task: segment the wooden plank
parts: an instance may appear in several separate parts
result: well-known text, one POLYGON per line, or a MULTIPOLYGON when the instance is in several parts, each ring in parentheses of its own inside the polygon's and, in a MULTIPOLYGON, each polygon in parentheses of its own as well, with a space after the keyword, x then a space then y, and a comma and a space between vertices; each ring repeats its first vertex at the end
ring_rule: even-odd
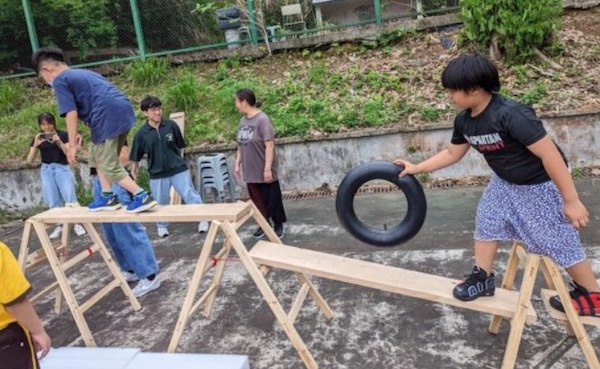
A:
MULTIPOLYGON (((506 289, 512 289, 517 272, 519 264, 519 257, 518 250, 520 247, 518 241, 514 241, 507 264, 502 283, 501 288, 506 289)), ((502 320, 502 317, 494 315, 491 320, 488 330, 491 334, 498 334, 502 320)))
MULTIPOLYGON (((519 296, 519 292, 502 289, 496 289, 495 296, 482 298, 467 302, 460 301, 452 296, 452 289, 461 281, 405 269, 308 250, 263 241, 259 241, 250 251, 250 255, 256 263, 269 266, 314 275, 320 277, 377 289, 440 303, 511 318, 515 313, 519 296)), ((537 321, 537 315, 529 303, 527 311, 527 322, 533 322, 537 321)))
POLYGON ((293 303, 289 313, 288 312, 288 317, 291 322, 294 323, 306 298, 307 295, 310 288, 308 284, 303 284, 298 294, 295 299, 294 303, 293 303))
MULTIPOLYGON (((94 244, 98 246, 98 252, 104 261, 106 265, 121 288, 122 291, 129 301, 133 309, 137 311, 141 309, 141 306, 125 279, 119 268, 112 257, 93 225, 85 222, 83 225, 94 244)), ((100 295, 101 298, 104 295, 100 295)))
POLYGON ((540 262, 540 256, 532 254, 528 256, 524 272, 515 313, 511 321, 511 328, 508 339, 501 368, 504 369, 513 369, 515 365, 517 355, 521 340, 524 327, 527 317, 527 313, 531 308, 531 298, 532 292, 540 262))
POLYGON ((557 292, 563 302, 563 306, 568 320, 575 336, 582 350, 590 368, 600 369, 600 363, 585 329, 578 315, 570 301, 571 299, 559 270, 555 263, 548 257, 544 256, 542 259, 555 286, 557 292))
POLYGON ((82 304, 80 306, 81 311, 84 313, 90 308, 94 305, 103 297, 107 295, 111 291, 115 288, 119 287, 120 285, 119 281, 115 279, 110 282, 86 301, 82 304))
POLYGON ((76 255, 66 261, 62 262, 61 263, 61 267, 63 271, 66 271, 75 265, 87 258, 93 255, 93 253, 97 252, 99 249, 99 245, 95 244, 89 247, 88 247, 80 252, 76 255))
POLYGON ((35 302, 47 294, 56 291, 60 294, 60 290, 57 282, 56 281, 47 286, 32 297, 30 299, 31 302, 35 302))
MULTIPOLYGON (((271 288, 266 281, 263 275, 236 233, 234 227, 229 222, 225 221, 222 225, 222 229, 229 239, 233 248, 238 255, 241 261, 258 288, 267 304, 272 311, 279 323, 281 327, 288 337, 307 369, 318 369, 318 365, 297 331, 293 323, 288 317, 271 288)), ((277 250, 285 247, 279 244, 273 244, 277 250)))
POLYGON ((229 221, 236 222, 252 210, 248 203, 240 202, 234 203, 201 204, 157 206, 156 210, 148 211, 135 214, 129 213, 124 209, 120 209, 115 211, 105 211, 93 212, 84 207, 76 208, 54 208, 38 214, 30 218, 30 220, 47 224, 72 223, 117 223, 140 222, 188 222, 211 221, 229 221))
POLYGON ((21 241, 18 257, 18 262, 21 269, 24 274, 27 267, 28 256, 29 254, 29 243, 30 237, 32 230, 32 226, 31 221, 27 220, 24 225, 23 235, 21 241))
MULTIPOLYGON (((195 298, 201 279, 208 269, 210 254, 218 231, 220 227, 221 223, 217 221, 213 221, 210 226, 194 270, 194 272, 188 288, 186 294, 174 331, 168 346, 167 352, 171 353, 175 352, 193 308, 195 298)), ((202 296, 202 301, 212 293, 212 289, 202 296)))
POLYGON ((84 342, 89 347, 95 347, 96 345, 88 325, 82 313, 66 276, 60 267, 60 264, 57 256, 43 224, 39 222, 33 222, 32 224, 40 241, 48 259, 50 265, 66 301, 84 342))
MULTIPOLYGON (((557 291, 553 290, 545 289, 541 289, 541 297, 544 303, 544 305, 550 317, 564 322, 568 321, 566 314, 555 309, 550 306, 549 299, 552 297, 558 295, 557 291)), ((582 324, 594 326, 600 326, 600 317, 595 317, 579 316, 579 320, 580 320, 582 324)))
POLYGON ((308 293, 313 299, 316 304, 321 310, 324 315, 327 319, 332 319, 336 317, 329 305, 321 295, 314 285, 307 276, 301 273, 295 273, 296 277, 303 286, 304 284, 308 285, 309 289, 308 293))
MULTIPOLYGON (((549 270, 548 271, 548 267, 545 262, 541 262, 541 268, 546 283, 547 289, 555 291, 556 289, 555 285, 549 270)), ((575 333, 569 321, 566 319, 563 323, 568 335, 571 336, 575 336, 575 333)))

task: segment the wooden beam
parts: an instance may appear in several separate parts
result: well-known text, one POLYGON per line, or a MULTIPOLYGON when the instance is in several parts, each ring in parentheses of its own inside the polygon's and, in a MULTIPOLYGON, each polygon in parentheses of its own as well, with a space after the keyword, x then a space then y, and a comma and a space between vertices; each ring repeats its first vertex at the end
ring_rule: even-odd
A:
POLYGON ((582 324, 581 320, 571 302, 570 294, 567 290, 559 270, 554 262, 545 256, 541 259, 548 269, 548 273, 553 280, 557 293, 560 298, 564 308, 566 316, 569 322, 575 336, 582 350, 590 368, 600 368, 600 363, 585 329, 582 324))
POLYGON ((113 211, 108 211, 92 212, 88 209, 83 207, 77 208, 57 208, 51 209, 33 216, 30 220, 48 224, 79 223, 119 223, 142 222, 142 223, 163 221, 170 222, 226 221, 237 222, 252 210, 251 205, 247 202, 237 202, 235 203, 203 204, 177 205, 170 205, 158 206, 155 210, 138 213, 129 213, 124 209, 113 211))
MULTIPOLYGON (((309 369, 318 369, 318 365, 302 339, 298 333, 294 325, 290 320, 259 269, 257 265, 252 259, 248 251, 244 246, 231 223, 225 221, 222 225, 223 230, 229 239, 233 248, 238 255, 241 261, 258 288, 267 304, 272 311, 279 323, 281 327, 288 337, 304 364, 309 369)), ((279 244, 272 244, 279 249, 285 247, 279 244)))
POLYGON ((288 314, 288 317, 291 322, 294 323, 306 298, 308 294, 309 289, 310 289, 309 285, 305 283, 306 284, 303 284, 297 296, 296 297, 288 314))
MULTIPOLYGON (((250 255, 256 263, 353 284, 445 304, 511 318, 515 313, 519 296, 518 292, 501 289, 496 289, 495 296, 482 298, 467 302, 460 301, 452 296, 452 289, 461 281, 457 280, 360 260, 262 241, 260 241, 250 251, 250 255)), ((538 317, 529 303, 526 316, 528 322, 535 322, 538 317)))
MULTIPOLYGON (((512 246, 509 258, 501 286, 501 288, 509 290, 512 289, 517 272, 520 260, 518 252, 519 247, 519 243, 515 241, 512 246)), ((492 334, 498 334, 502 320, 501 316, 494 315, 491 320, 488 330, 492 334)))

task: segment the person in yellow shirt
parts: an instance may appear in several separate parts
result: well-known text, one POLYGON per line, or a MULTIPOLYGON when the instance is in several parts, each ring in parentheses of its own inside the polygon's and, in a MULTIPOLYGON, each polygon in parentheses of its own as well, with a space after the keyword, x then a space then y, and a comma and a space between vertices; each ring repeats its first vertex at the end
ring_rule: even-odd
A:
POLYGON ((6 245, 0 241, 0 369, 38 369, 39 365, 36 350, 40 359, 46 356, 51 346, 51 340, 44 328, 42 323, 27 296, 31 288, 29 283, 23 274, 14 256, 6 245))

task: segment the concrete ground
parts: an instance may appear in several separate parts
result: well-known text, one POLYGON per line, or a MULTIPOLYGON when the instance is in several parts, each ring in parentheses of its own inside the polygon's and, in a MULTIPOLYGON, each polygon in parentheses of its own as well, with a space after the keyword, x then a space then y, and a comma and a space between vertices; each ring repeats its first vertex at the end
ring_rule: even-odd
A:
MULTIPOLYGON (((311 300, 307 300, 297 320, 297 329, 320 367, 326 369, 454 368, 500 368, 510 326, 506 322, 497 336, 487 334, 488 315, 323 279, 315 279, 315 283, 336 314, 336 319, 328 322, 311 300)), ((470 270, 472 257, 472 235, 475 209, 482 188, 471 187, 427 190, 428 214, 424 227, 414 239, 403 245, 391 248, 378 248, 366 245, 354 239, 341 228, 335 214, 334 197, 285 202, 289 221, 283 241, 287 244, 454 278, 459 278, 470 270)), ((169 238, 157 239, 154 224, 148 227, 162 271, 163 284, 160 289, 139 299, 144 309, 134 313, 121 292, 115 290, 86 313, 85 317, 99 346, 118 347, 138 347, 146 351, 166 352, 204 235, 196 233, 196 224, 172 224, 169 238)), ((301 361, 252 281, 234 255, 227 265, 213 315, 207 319, 198 312, 191 318, 178 348, 179 352, 236 354, 248 355, 253 369, 285 369, 304 368, 301 361)), ((533 304, 539 315, 538 323, 526 326, 517 361, 516 368, 586 368, 587 364, 575 339, 567 337, 562 326, 549 318, 539 297, 539 289, 543 284, 541 276, 534 291, 533 304)), ((598 277, 600 270, 600 181, 585 178, 577 183, 581 196, 591 212, 591 222, 582 233, 582 239, 598 277)), ((66 307, 59 314, 53 313, 53 296, 48 296, 36 305, 53 340, 53 346, 83 345, 71 315, 66 307)), ((68 276, 80 302, 107 282, 107 270, 97 256, 92 256, 68 276)), ((386 219, 396 212, 402 201, 399 192, 360 196, 357 200, 361 216, 374 222, 386 219)), ((299 287, 291 273, 275 270, 267 278, 287 310, 299 287)), ((22 224, 13 223, 0 228, 0 238, 16 252, 21 238, 22 224)), ((27 274, 35 288, 44 287, 52 277, 48 266, 43 265, 27 274)), ((497 264, 497 282, 501 280, 508 254, 506 246, 499 254, 497 264)), ((594 347, 600 347, 600 328, 587 327, 594 347)), ((240 229, 241 237, 251 245, 254 225, 240 229)), ((78 247, 90 244, 86 236, 76 241, 78 247)))

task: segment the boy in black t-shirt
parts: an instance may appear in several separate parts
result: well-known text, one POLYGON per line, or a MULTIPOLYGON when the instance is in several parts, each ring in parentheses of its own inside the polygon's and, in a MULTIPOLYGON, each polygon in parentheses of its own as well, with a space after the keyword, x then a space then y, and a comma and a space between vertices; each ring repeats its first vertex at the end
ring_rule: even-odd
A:
MULTIPOLYGON (((494 64, 486 58, 477 54, 463 54, 449 63, 442 74, 442 83, 453 103, 463 110, 455 119, 452 140, 446 149, 416 165, 404 160, 398 159, 394 162, 405 167, 401 175, 428 172, 446 167, 460 161, 471 147, 483 154, 494 173, 481 199, 477 210, 474 251, 475 265, 471 274, 453 290, 455 298, 465 301, 470 301, 482 296, 492 296, 495 290, 493 265, 499 240, 521 240, 530 252, 547 256, 566 269, 574 281, 575 289, 571 292, 572 302, 579 315, 600 316, 600 289, 580 242, 578 229, 588 224, 588 211, 580 200, 568 168, 560 150, 547 134, 542 123, 530 107, 496 94, 500 89, 498 72, 494 64)), ((565 311, 559 299, 557 295, 549 301, 554 308, 565 311)))

